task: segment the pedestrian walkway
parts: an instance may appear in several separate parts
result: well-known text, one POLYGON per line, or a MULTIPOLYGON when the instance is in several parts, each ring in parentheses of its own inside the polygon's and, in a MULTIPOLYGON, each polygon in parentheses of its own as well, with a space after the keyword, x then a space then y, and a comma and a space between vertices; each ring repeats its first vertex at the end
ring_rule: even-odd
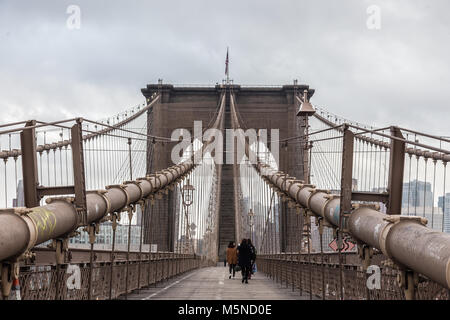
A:
POLYGON ((304 294, 300 296, 298 289, 294 293, 291 288, 282 287, 281 284, 275 282, 259 272, 253 275, 248 284, 241 283, 241 272, 237 273, 234 279, 228 279, 228 267, 221 267, 211 267, 195 270, 154 286, 137 291, 128 295, 128 300, 309 300, 309 295, 304 294))

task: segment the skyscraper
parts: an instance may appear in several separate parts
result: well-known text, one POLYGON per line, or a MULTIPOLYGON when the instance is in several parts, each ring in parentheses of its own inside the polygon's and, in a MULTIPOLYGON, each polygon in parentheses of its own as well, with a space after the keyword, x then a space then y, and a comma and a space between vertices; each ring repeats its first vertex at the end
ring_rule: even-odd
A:
POLYGON ((446 193, 445 196, 440 196, 438 199, 438 207, 442 210, 443 214, 443 231, 449 233, 450 233, 450 193, 446 193))
POLYGON ((18 183, 16 193, 16 198, 13 199, 13 203, 12 206, 15 207, 23 207, 25 206, 24 197, 24 193, 23 180, 19 180, 18 183))
POLYGON ((433 193, 431 189, 431 183, 415 180, 403 183, 402 207, 412 207, 421 208, 432 207, 434 204, 433 197, 433 193))

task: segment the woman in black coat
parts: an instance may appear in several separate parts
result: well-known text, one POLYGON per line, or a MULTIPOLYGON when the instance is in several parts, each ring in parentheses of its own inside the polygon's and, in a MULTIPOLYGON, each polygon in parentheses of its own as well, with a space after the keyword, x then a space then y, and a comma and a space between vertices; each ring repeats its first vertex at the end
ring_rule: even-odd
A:
POLYGON ((251 239, 247 239, 247 243, 249 247, 251 252, 251 256, 250 261, 251 259, 250 267, 250 271, 248 279, 251 279, 251 275, 253 274, 253 268, 255 263, 256 257, 256 249, 253 244, 252 245, 251 239))
POLYGON ((248 277, 251 270, 251 264, 252 252, 251 248, 248 244, 246 239, 243 239, 239 247, 238 248, 238 261, 239 265, 241 268, 243 277, 242 279, 242 283, 248 283, 248 277))

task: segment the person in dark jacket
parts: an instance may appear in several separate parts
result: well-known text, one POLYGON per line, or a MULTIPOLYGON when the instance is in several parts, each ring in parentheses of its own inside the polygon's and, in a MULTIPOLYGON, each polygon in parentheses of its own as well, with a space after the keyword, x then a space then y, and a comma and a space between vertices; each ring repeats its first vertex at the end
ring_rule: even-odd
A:
POLYGON ((238 248, 238 261, 240 268, 241 266, 242 274, 242 283, 244 283, 248 284, 248 277, 251 270, 251 249, 247 243, 247 239, 243 239, 239 247, 238 248))
POLYGON ((256 257, 256 249, 253 245, 251 239, 247 239, 247 243, 250 249, 251 253, 251 257, 250 270, 249 274, 248 279, 251 279, 251 275, 253 274, 253 268, 255 263, 256 257))

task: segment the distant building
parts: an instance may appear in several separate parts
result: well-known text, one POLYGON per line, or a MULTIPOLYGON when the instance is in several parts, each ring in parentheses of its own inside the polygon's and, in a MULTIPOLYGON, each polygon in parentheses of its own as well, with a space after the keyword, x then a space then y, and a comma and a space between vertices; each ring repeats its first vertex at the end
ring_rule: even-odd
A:
MULTIPOLYGON (((99 225, 99 232, 96 236, 95 244, 101 244, 112 245, 113 236, 112 223, 110 222, 106 222, 99 225)), ((128 245, 128 238, 129 226, 122 224, 118 224, 116 230, 116 234, 115 245, 128 245)), ((74 237, 69 240, 69 243, 74 244, 89 244, 89 234, 86 232, 79 229, 80 235, 74 237)), ((141 227, 136 225, 131 225, 131 245, 139 245, 140 239, 141 227)))
POLYGON ((24 193, 23 180, 19 180, 16 192, 16 198, 13 199, 13 203, 12 206, 15 207, 24 207, 25 205, 24 197, 24 193))
POLYGON ((444 224, 444 232, 450 233, 450 193, 446 193, 445 196, 440 196, 438 199, 438 206, 440 210, 444 212, 444 218, 443 216, 444 224))
POLYGON ((428 209, 426 213, 425 211, 425 218, 427 218, 428 222, 427 226, 435 230, 449 233, 450 231, 447 225, 447 228, 445 228, 446 221, 445 223, 444 218, 448 221, 448 215, 447 213, 447 217, 443 217, 442 211, 437 207, 435 207, 432 213, 428 209), (443 226, 443 222, 444 224, 444 229, 443 226))
POLYGON ((358 191, 358 180, 354 178, 352 178, 352 191, 358 191))
POLYGON ((408 182, 403 184, 402 207, 434 207, 433 198, 433 193, 431 189, 431 183, 415 180, 408 182))

